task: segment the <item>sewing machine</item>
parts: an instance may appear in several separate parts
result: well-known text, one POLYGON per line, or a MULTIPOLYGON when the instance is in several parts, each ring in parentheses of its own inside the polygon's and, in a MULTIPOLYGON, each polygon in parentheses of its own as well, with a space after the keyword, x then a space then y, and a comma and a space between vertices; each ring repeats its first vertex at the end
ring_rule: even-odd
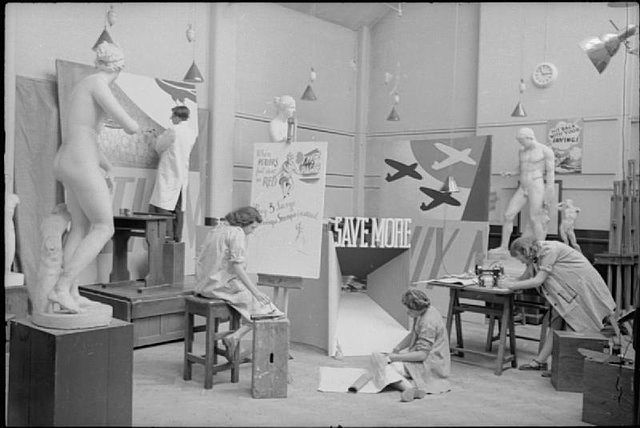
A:
POLYGON ((475 269, 475 273, 478 278, 478 282, 480 287, 497 287, 499 277, 504 275, 504 266, 492 266, 488 268, 484 268, 480 265, 476 265, 475 269))

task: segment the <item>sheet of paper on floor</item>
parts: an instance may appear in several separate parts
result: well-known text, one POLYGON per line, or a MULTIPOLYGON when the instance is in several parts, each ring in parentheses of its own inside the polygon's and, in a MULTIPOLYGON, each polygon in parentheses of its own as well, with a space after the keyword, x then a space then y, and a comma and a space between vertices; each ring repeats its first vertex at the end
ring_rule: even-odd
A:
POLYGON ((357 356, 368 355, 374 352, 389 352, 408 334, 408 330, 401 325, 365 293, 357 292, 347 292, 341 294, 339 305, 336 338, 343 356, 357 356))
MULTIPOLYGON (((322 392, 348 392, 349 387, 362 375, 368 372, 363 368, 345 368, 323 367, 319 367, 319 383, 318 390, 322 392)), ((365 385, 357 393, 379 393, 383 388, 377 388, 372 380, 365 385)), ((388 370, 386 378, 386 385, 402 379, 402 376, 393 370, 388 370)))

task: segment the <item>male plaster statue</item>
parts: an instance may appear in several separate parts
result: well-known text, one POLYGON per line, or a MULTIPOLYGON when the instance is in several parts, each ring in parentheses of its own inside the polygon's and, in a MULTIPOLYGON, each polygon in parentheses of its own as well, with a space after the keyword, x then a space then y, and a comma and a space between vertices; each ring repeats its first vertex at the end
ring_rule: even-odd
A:
POLYGON ((574 224, 581 209, 573 205, 573 199, 567 199, 563 202, 560 202, 557 206, 558 210, 562 212, 562 218, 559 229, 561 238, 564 243, 581 252, 581 249, 577 242, 574 230, 574 224))
MULTIPOLYGON (((505 212, 500 247, 490 250, 494 254, 508 254, 508 247, 515 217, 522 209, 527 202, 529 203, 529 210, 528 214, 531 227, 522 234, 532 234, 539 240, 544 240, 546 236, 545 225, 549 215, 549 209, 552 205, 554 198, 554 173, 555 163, 552 149, 536 140, 533 130, 529 128, 522 128, 517 131, 516 139, 521 146, 519 150, 519 187, 509 202, 505 212)), ((513 173, 503 173, 508 176, 513 173)))
POLYGON ((296 109, 295 101, 290 95, 285 95, 273 98, 277 109, 277 115, 270 121, 269 128, 270 142, 289 142, 296 141, 297 127, 297 123, 294 116, 296 109))
POLYGON ((11 193, 5 193, 5 217, 4 221, 5 237, 5 266, 4 270, 5 286, 10 285, 22 285, 23 280, 22 275, 11 271, 11 266, 13 263, 15 256, 15 232, 13 219, 16 207, 20 201, 18 195, 11 193))
POLYGON ((114 233, 111 192, 113 185, 111 178, 112 165, 98 148, 97 136, 107 115, 115 120, 127 134, 141 133, 139 125, 132 119, 118 102, 111 90, 112 85, 124 67, 124 56, 122 50, 116 45, 104 42, 97 47, 95 63, 97 71, 76 84, 71 94, 65 138, 54 159, 54 175, 62 183, 66 191, 66 203, 71 217, 70 228, 64 247, 63 269, 48 297, 49 301, 72 313, 84 312, 83 307, 95 303, 79 295, 76 278, 83 269, 93 261, 114 233))

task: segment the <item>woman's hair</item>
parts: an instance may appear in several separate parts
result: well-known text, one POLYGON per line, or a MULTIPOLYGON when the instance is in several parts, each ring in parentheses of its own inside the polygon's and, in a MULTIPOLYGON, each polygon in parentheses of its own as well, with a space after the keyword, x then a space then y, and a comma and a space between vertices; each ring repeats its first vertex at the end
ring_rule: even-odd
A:
POLYGON ((533 264, 537 264, 541 255, 541 248, 539 241, 534 237, 521 237, 516 239, 511 243, 510 248, 510 255, 514 257, 521 255, 525 257, 529 262, 533 264))
POLYGON ((295 109, 296 106, 295 101, 292 96, 286 95, 281 95, 283 96, 275 97, 274 99, 274 103, 279 111, 281 111, 287 108, 288 107, 292 107, 295 109))
POLYGON ((244 227, 249 225, 255 222, 262 223, 262 217, 258 211, 258 210, 253 207, 249 206, 245 206, 238 209, 229 213, 225 217, 225 219, 230 225, 235 226, 244 227))
POLYGON ((419 311, 427 309, 430 305, 430 300, 426 294, 426 293, 421 290, 414 288, 408 290, 403 294, 402 299, 402 303, 409 309, 419 311))
POLYGON ((96 54, 95 65, 100 70, 115 72, 114 71, 121 71, 124 67, 124 54, 121 48, 114 44, 103 41, 95 50, 96 54))
POLYGON ((189 119, 190 111, 188 107, 181 105, 177 106, 172 108, 172 114, 177 117, 183 121, 185 121, 189 119))

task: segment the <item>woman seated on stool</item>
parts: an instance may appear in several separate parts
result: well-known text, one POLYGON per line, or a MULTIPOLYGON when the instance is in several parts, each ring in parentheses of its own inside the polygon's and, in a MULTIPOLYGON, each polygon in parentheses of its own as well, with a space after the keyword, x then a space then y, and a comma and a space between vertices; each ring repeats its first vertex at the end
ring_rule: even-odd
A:
MULTIPOLYGON (((519 370, 547 370, 547 360, 552 351, 553 329, 562 329, 564 323, 575 332, 600 331, 604 326, 604 321, 609 320, 617 336, 620 334, 617 324, 613 319, 615 303, 606 284, 597 271, 582 253, 559 241, 539 241, 532 237, 520 237, 512 242, 509 254, 528 266, 525 272, 518 280, 504 279, 499 283, 502 288, 517 290, 539 287, 539 291, 551 305, 549 316, 549 330, 539 353, 530 363, 519 366, 519 370)), ((547 371, 543 376, 550 376, 547 371)))
POLYGON ((262 217, 254 207, 242 207, 228 214, 208 234, 204 243, 199 250, 196 263, 196 276, 195 293, 203 297, 221 299, 237 310, 246 322, 236 331, 223 338, 226 349, 227 360, 231 360, 241 337, 251 330, 251 316, 277 317, 285 315, 275 307, 267 295, 261 292, 248 276, 245 269, 246 261, 246 251, 245 238, 255 230, 262 221, 262 217))
POLYGON ((448 335, 440 313, 435 307, 431 306, 430 301, 426 293, 418 289, 409 289, 402 297, 402 302, 412 320, 411 332, 387 355, 387 363, 405 378, 390 385, 402 391, 401 401, 406 402, 411 401, 415 398, 423 398, 426 393, 443 393, 451 389, 448 379, 450 372, 450 352, 448 335), (413 383, 408 379, 413 379, 413 383))

